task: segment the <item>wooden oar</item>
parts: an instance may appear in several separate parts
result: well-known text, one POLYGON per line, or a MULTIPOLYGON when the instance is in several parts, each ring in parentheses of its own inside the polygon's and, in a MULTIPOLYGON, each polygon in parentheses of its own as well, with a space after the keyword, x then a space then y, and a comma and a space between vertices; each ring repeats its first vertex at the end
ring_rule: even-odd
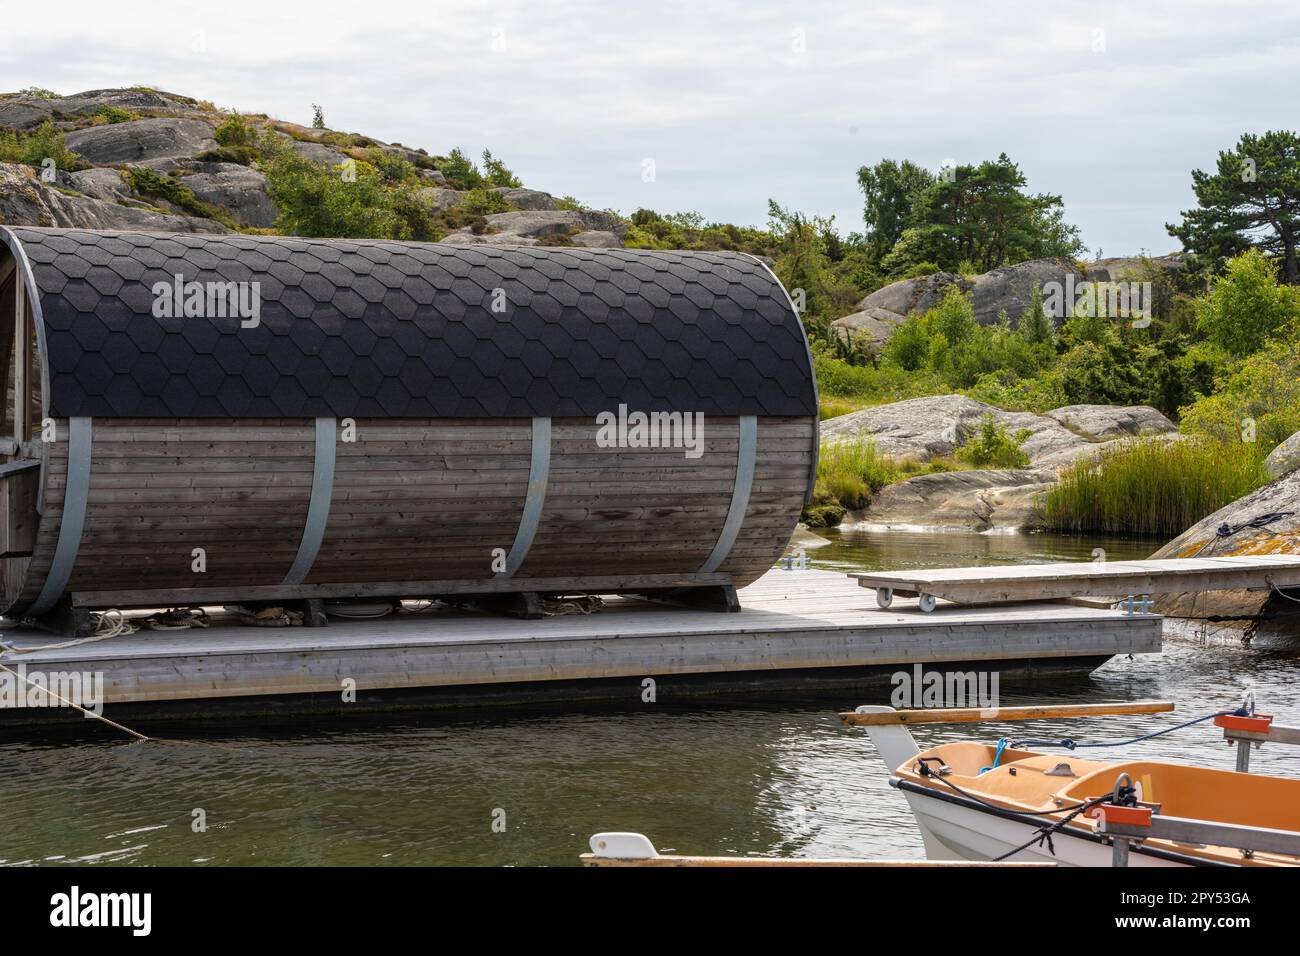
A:
POLYGON ((839 713, 840 718, 847 726, 876 726, 906 724, 929 724, 962 723, 1117 715, 1152 714, 1170 712, 1176 708, 1171 701, 1136 701, 1130 702, 1021 706, 990 708, 938 708, 903 710, 865 713, 851 712, 839 713))

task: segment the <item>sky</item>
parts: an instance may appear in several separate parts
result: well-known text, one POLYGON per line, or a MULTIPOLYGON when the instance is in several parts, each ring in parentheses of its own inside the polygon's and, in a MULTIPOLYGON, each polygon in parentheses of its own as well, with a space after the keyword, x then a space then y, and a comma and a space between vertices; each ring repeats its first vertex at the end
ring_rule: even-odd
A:
POLYGON ((460 2, 246 0, 35 4, 5 0, 0 48, 0 90, 39 86, 61 93, 142 84, 306 124, 318 102, 329 126, 443 154, 456 145, 476 155, 488 147, 531 187, 575 197, 596 208, 700 211, 709 220, 761 226, 769 199, 810 214, 833 217, 842 233, 863 228, 856 170, 884 158, 909 159, 936 170, 946 162, 977 162, 1005 152, 1022 167, 1032 191, 1059 194, 1093 255, 1159 254, 1178 248, 1164 228, 1194 203, 1189 171, 1207 167, 1244 132, 1300 128, 1300 4, 1150 0, 1128 4, 1104 2, 769 2, 765 0, 460 2))

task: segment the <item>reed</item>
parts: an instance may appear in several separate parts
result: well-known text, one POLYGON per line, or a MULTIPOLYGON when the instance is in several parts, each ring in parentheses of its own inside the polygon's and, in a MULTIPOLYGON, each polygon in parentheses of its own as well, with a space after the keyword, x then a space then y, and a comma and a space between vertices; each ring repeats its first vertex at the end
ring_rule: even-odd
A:
POLYGON ((899 469, 893 460, 880 453, 875 443, 869 440, 822 444, 818 465, 817 492, 851 509, 865 507, 874 492, 899 477, 899 469))
POLYGON ((821 444, 818 463, 818 476, 813 499, 824 503, 834 501, 848 509, 859 509, 867 506, 875 492, 896 481, 922 474, 960 470, 963 466, 948 458, 937 458, 924 463, 913 458, 894 459, 882 453, 871 438, 852 441, 821 444))
POLYGON ((1191 440, 1172 442, 1146 437, 1103 453, 1099 459, 1077 462, 1063 473, 1058 484, 1047 494, 1044 504, 1044 526, 1059 531, 1147 534, 1173 537, 1220 508, 1266 483, 1268 478, 1258 446, 1244 443, 1191 440))
POLYGON ((865 407, 866 403, 862 401, 831 396, 821 396, 819 403, 819 419, 824 421, 847 414, 865 407))

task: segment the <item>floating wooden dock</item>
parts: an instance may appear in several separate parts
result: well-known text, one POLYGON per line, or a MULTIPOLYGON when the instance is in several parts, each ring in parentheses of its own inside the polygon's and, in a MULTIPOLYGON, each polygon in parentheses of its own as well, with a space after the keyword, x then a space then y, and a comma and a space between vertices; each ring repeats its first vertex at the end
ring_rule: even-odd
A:
POLYGON ((1093 595, 1143 595, 1275 587, 1284 588, 1300 586, 1300 557, 1289 555, 1248 555, 1244 556, 1104 562, 1070 562, 1020 566, 925 569, 851 574, 862 587, 876 589, 880 605, 887 608, 894 596, 918 597, 922 610, 934 610, 936 598, 963 605, 979 605, 1065 599, 1093 595))
MULTIPOLYGON (((1065 604, 961 609, 939 615, 922 615, 906 601, 886 611, 844 574, 817 570, 773 570, 739 593, 743 609, 736 613, 700 611, 614 596, 594 614, 519 620, 449 608, 406 612, 375 620, 331 620, 327 627, 257 628, 215 619, 208 629, 145 631, 61 648, 57 637, 41 631, 4 629, 4 640, 16 648, 0 657, 0 664, 50 672, 102 673, 108 715, 132 713, 133 705, 174 705, 178 714, 205 712, 182 702, 236 702, 257 710, 257 701, 298 702, 312 712, 339 702, 347 680, 354 681, 359 703, 391 691, 433 691, 457 705, 515 700, 597 698, 639 700, 644 678, 655 678, 660 702, 677 693, 723 688, 847 686, 881 681, 881 674, 922 663, 1014 673, 1019 669, 1089 671, 1116 654, 1157 652, 1161 647, 1161 617, 1065 604)), ((50 718, 52 711, 6 711, 0 717, 50 718)))

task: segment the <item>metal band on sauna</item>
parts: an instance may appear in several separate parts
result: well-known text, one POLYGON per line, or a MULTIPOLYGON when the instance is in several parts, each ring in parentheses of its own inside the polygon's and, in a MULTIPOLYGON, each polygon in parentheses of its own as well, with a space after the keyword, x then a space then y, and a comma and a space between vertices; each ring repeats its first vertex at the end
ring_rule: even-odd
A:
POLYGON ((549 417, 537 417, 532 419, 531 454, 528 487, 523 511, 515 540, 506 558, 506 569, 500 576, 512 577, 522 564, 531 546, 539 524, 544 504, 549 478, 551 446, 551 421, 549 417))
POLYGON ((37 617, 49 611, 64 592, 76 561, 84 528, 90 479, 92 444, 92 420, 88 417, 74 417, 69 420, 67 475, 62 514, 56 545, 50 568, 37 599, 25 612, 27 616, 37 617))
POLYGON ((755 469, 757 445, 757 416, 740 416, 739 421, 739 437, 736 472, 729 510, 721 532, 712 552, 700 568, 700 573, 715 572, 729 554, 742 526, 752 487, 755 469))
POLYGON ((336 459, 337 422, 334 418, 320 417, 315 420, 315 447, 313 476, 309 506, 297 555, 282 584, 295 585, 302 583, 313 565, 324 536, 331 506, 336 459))

